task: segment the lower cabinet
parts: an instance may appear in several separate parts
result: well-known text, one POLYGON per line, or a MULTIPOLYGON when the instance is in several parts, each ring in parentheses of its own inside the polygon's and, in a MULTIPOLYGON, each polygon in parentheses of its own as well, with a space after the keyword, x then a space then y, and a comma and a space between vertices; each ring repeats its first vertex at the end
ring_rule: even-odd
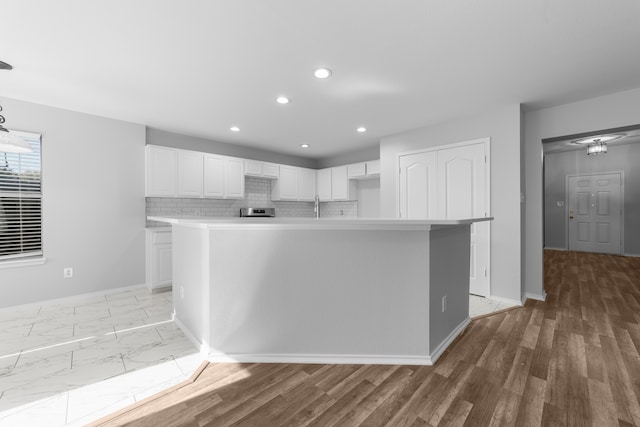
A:
POLYGON ((169 288, 172 284, 172 235, 170 227, 159 227, 155 228, 146 228, 146 285, 151 292, 163 288, 169 288))

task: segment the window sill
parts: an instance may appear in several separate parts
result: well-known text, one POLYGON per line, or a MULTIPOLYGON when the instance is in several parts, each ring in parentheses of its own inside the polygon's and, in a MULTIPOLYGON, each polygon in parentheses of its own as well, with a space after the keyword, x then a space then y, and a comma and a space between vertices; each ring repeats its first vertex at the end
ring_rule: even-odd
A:
POLYGON ((6 268, 23 267, 38 265, 42 265, 46 262, 46 258, 42 257, 37 257, 39 258, 35 258, 16 260, 9 260, 0 262, 0 269, 6 268))

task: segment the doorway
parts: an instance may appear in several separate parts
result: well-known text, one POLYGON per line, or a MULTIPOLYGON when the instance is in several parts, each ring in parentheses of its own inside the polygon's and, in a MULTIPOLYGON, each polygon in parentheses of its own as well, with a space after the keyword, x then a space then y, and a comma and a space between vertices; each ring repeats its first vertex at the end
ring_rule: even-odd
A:
POLYGON ((604 253, 620 255, 622 251, 622 210, 624 194, 623 187, 623 172, 607 173, 567 176, 568 218, 568 250, 597 253, 604 253))
MULTIPOLYGON (((449 219, 482 217, 489 216, 489 137, 450 145, 440 146, 399 155, 398 159, 399 187, 398 209, 397 214, 399 218, 414 219, 449 219)), ((490 228, 489 221, 471 224, 470 273, 470 293, 485 297, 489 296, 490 286, 489 259, 490 237, 490 228)))

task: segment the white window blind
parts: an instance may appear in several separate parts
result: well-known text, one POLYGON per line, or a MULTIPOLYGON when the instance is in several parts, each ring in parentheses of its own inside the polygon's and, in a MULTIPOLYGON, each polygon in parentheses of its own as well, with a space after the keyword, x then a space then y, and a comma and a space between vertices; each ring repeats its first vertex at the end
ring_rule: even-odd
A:
POLYGON ((20 136, 29 143, 33 151, 29 153, 19 154, 0 151, 0 261, 42 255, 42 202, 41 179, 41 135, 28 133, 11 131, 20 136))

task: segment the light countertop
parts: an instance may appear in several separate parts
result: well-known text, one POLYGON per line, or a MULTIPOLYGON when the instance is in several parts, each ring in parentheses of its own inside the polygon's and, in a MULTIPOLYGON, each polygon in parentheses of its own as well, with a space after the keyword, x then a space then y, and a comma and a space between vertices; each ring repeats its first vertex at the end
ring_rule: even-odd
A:
POLYGON ((147 220, 162 222, 174 225, 192 226, 202 228, 266 228, 293 229, 424 229, 434 229, 452 226, 467 225, 475 222, 490 221, 492 217, 460 219, 418 220, 394 219, 326 218, 317 219, 313 218, 292 218, 230 217, 175 216, 170 217, 148 216, 147 220))

